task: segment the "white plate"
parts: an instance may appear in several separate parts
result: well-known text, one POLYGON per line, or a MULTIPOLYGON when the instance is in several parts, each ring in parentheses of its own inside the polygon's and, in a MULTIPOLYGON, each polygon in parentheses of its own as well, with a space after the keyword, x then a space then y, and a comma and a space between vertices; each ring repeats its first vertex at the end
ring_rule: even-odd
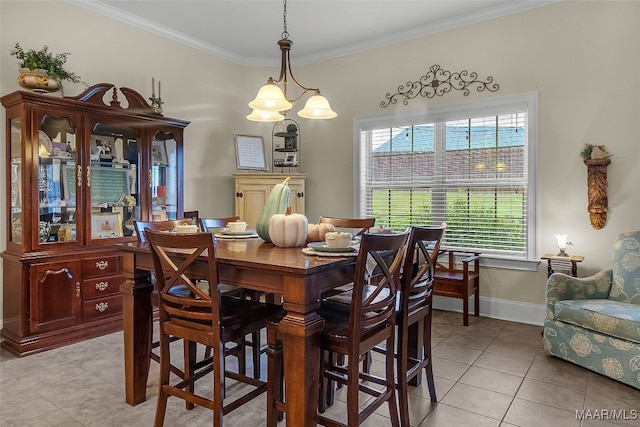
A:
POLYGON ((231 231, 227 229, 223 229, 218 233, 220 234, 228 236, 240 236, 253 235, 257 235, 256 230, 252 229, 248 229, 244 231, 234 232, 231 231))
POLYGON ((217 238, 224 239, 244 239, 253 238, 257 238, 260 236, 256 233, 254 232, 251 234, 239 234, 241 235, 234 234, 232 235, 220 233, 215 233, 215 237, 217 238))
POLYGON ((340 248, 328 247, 326 243, 322 242, 311 242, 307 245, 313 249, 320 252, 341 253, 352 253, 358 251, 352 247, 344 247, 340 248))

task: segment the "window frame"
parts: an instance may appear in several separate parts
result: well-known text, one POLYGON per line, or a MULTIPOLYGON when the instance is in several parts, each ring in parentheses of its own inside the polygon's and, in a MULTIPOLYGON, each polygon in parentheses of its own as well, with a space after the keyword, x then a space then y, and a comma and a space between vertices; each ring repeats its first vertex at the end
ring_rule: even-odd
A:
POLYGON ((528 141, 527 152, 527 196, 526 213, 527 217, 526 256, 501 255, 484 253, 481 257, 481 266, 530 271, 536 271, 539 263, 537 239, 538 229, 537 211, 538 201, 537 195, 538 157, 538 92, 532 92, 461 103, 403 111, 397 111, 369 116, 355 117, 353 129, 354 153, 354 212, 361 217, 364 208, 360 204, 365 194, 360 175, 362 162, 367 161, 361 157, 360 135, 362 131, 388 127, 400 127, 432 122, 439 122, 510 113, 517 109, 525 109, 527 113, 528 141))

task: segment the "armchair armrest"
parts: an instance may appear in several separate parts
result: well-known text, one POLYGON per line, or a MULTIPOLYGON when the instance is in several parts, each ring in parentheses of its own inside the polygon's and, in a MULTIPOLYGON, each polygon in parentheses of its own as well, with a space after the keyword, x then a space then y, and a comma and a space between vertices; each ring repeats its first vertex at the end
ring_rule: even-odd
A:
POLYGON ((561 273, 554 273, 548 278, 546 286, 546 305, 547 319, 555 319, 554 306, 556 301, 567 300, 607 299, 612 285, 612 269, 607 269, 585 278, 577 278, 561 273))

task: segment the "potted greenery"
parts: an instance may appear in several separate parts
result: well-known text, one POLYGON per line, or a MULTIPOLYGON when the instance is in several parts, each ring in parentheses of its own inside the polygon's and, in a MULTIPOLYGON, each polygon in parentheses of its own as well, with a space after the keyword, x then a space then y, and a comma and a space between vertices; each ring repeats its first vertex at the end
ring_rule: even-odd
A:
POLYGON ((53 92, 62 89, 62 81, 68 80, 74 83, 81 82, 81 78, 77 75, 66 70, 64 66, 70 53, 66 52, 58 54, 53 54, 46 45, 41 49, 37 51, 32 49, 25 50, 16 42, 15 48, 9 53, 18 59, 18 64, 20 68, 20 75, 18 78, 18 82, 22 87, 39 92, 53 92))

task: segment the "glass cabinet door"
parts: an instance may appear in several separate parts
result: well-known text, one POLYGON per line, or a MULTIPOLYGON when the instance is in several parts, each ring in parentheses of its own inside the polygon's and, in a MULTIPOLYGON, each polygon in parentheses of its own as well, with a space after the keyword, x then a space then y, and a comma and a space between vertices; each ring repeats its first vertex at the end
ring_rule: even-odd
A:
POLYGON ((22 206, 23 202, 22 163, 22 130, 21 128, 22 122, 20 118, 13 118, 10 122, 10 213, 11 229, 9 241, 19 244, 23 243, 23 236, 22 232, 23 226, 23 217, 22 206))
POLYGON ((78 217, 77 212, 78 203, 77 178, 80 171, 77 159, 76 130, 68 118, 44 114, 39 122, 37 133, 38 140, 37 153, 38 158, 37 169, 38 245, 54 244, 58 242, 75 242, 79 239, 76 226, 78 217))
POLYGON ((176 141, 171 133, 157 132, 153 138, 152 143, 150 183, 152 202, 152 209, 151 220, 172 220, 177 219, 178 213, 178 178, 177 157, 178 153, 176 141))
POLYGON ((132 236, 134 232, 134 221, 140 218, 139 187, 139 151, 139 135, 133 128, 102 123, 97 123, 92 129, 89 143, 90 149, 89 187, 88 191, 90 195, 90 236, 91 240, 104 239, 111 239, 132 236))

